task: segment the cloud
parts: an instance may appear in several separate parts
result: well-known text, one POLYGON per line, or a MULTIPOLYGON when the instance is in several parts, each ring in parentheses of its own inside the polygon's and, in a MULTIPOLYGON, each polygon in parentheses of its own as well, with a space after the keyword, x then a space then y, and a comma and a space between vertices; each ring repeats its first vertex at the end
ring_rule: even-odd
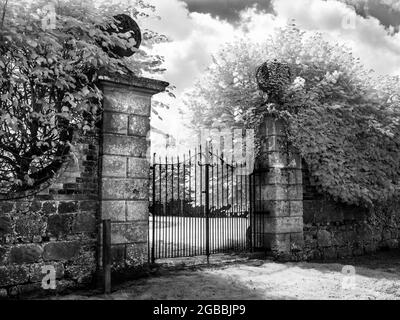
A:
POLYGON ((179 0, 150 0, 156 7, 161 20, 152 19, 143 26, 164 34, 171 38, 172 42, 155 45, 153 49, 155 53, 165 57, 165 66, 167 70, 162 78, 176 86, 177 101, 164 97, 160 99, 168 103, 173 107, 167 112, 160 112, 165 121, 152 120, 153 125, 176 136, 183 135, 182 125, 186 120, 181 118, 177 110, 180 103, 179 97, 184 90, 193 86, 196 80, 211 61, 211 55, 217 51, 221 45, 236 38, 243 38, 249 41, 264 41, 275 28, 283 26, 293 19, 300 28, 311 31, 317 31, 323 33, 326 39, 330 41, 348 45, 365 66, 374 70, 379 74, 400 75, 400 33, 390 33, 378 19, 371 16, 361 16, 356 14, 355 8, 341 1, 325 0, 272 0, 273 11, 264 11, 254 7, 247 8, 239 12, 237 22, 233 23, 216 17, 208 13, 190 12, 187 4, 179 0))
POLYGON ((383 26, 384 25, 387 29, 391 29, 395 32, 400 32, 400 1, 396 0, 339 0, 354 7, 357 13, 358 14, 364 17, 371 16, 377 18, 383 26))
POLYGON ((231 22, 237 22, 240 16, 240 12, 246 9, 251 6, 256 5, 258 9, 268 11, 272 10, 271 4, 271 0, 230 0, 184 0, 188 5, 189 11, 193 12, 206 13, 210 13, 214 17, 218 16, 222 19, 225 19, 231 22))
POLYGON ((397 0, 339 0, 352 5, 357 8, 365 8, 365 6, 367 10, 372 7, 379 6, 386 6, 386 10, 387 9, 394 11, 399 11, 400 13, 400 2, 397 0))
POLYGON ((165 66, 167 70, 164 78, 177 87, 178 94, 187 88, 193 85, 196 79, 211 61, 211 55, 224 43, 232 40, 236 37, 243 37, 249 41, 262 41, 277 27, 282 26, 294 18, 298 26, 306 30, 323 32, 328 40, 347 44, 368 68, 372 68, 380 74, 400 74, 400 33, 390 35, 387 30, 375 17, 363 17, 356 14, 354 8, 340 1, 325 0, 272 0, 274 14, 251 7, 241 11, 237 26, 206 13, 190 12, 188 6, 185 2, 177 0, 149 0, 156 6, 158 15, 162 16, 162 20, 151 20, 147 27, 154 29, 169 36, 172 41, 155 46, 153 51, 165 57, 165 66))
POLYGON ((232 25, 226 21, 214 18, 209 14, 196 13, 194 12, 190 13, 185 3, 177 0, 162 0, 164 1, 151 0, 150 2, 157 6, 157 13, 163 19, 149 21, 147 27, 157 31, 166 35, 172 40, 168 43, 163 43, 154 47, 153 52, 165 56, 165 66, 167 70, 164 78, 177 87, 177 91, 180 92, 185 88, 191 86, 200 73, 207 67, 211 60, 210 54, 218 50, 219 46, 225 42, 232 40, 235 33, 232 25))
POLYGON ((293 2, 288 0, 275 0, 273 3, 274 8, 278 15, 284 19, 295 19, 297 24, 304 29, 323 32, 328 40, 345 44, 352 48, 355 56, 359 57, 365 66, 374 70, 379 74, 383 74, 400 75, 400 33, 390 34, 380 22, 375 18, 370 16, 365 18, 360 16, 355 13, 354 9, 341 2, 336 1, 306 0, 293 2))

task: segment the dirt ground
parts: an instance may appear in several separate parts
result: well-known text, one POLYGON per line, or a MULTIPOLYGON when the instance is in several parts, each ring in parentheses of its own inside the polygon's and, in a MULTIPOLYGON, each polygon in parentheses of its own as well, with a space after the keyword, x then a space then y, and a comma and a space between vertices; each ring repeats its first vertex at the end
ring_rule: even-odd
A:
POLYGON ((221 299, 327 299, 400 299, 400 251, 391 251, 353 259, 343 260, 330 263, 310 262, 288 263, 280 263, 269 260, 256 259, 238 260, 224 258, 211 262, 217 265, 199 266, 193 269, 171 271, 167 268, 158 275, 129 282, 114 288, 114 292, 109 295, 76 294, 57 297, 57 299, 113 299, 117 300, 142 299, 193 299, 198 300, 221 299), (347 267, 343 270, 343 266, 352 266, 355 268, 347 267), (355 275, 351 276, 354 269, 355 275))

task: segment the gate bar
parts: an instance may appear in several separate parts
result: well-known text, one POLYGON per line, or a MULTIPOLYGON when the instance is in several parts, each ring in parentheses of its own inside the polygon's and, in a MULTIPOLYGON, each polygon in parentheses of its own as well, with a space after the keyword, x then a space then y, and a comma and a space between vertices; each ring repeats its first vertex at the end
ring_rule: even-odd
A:
POLYGON ((155 262, 155 230, 156 216, 155 218, 156 210, 156 200, 155 187, 156 183, 155 178, 156 173, 155 156, 155 152, 153 155, 153 165, 151 168, 153 176, 152 177, 152 227, 152 235, 151 256, 151 263, 154 264, 155 262))
POLYGON ((209 197, 209 169, 210 167, 208 149, 208 143, 206 143, 205 169, 205 199, 206 219, 206 248, 207 264, 209 264, 210 248, 209 249, 210 244, 209 223, 210 208, 209 197))

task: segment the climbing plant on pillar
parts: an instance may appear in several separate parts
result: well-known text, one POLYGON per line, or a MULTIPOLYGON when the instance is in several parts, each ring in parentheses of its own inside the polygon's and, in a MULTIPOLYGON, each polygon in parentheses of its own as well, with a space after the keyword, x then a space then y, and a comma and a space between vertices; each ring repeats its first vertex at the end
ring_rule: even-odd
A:
POLYGON ((260 120, 266 115, 273 115, 287 121, 287 136, 293 146, 297 148, 306 161, 319 189, 335 198, 348 203, 369 206, 381 201, 400 195, 400 78, 395 76, 379 76, 364 67, 358 58, 354 57, 350 49, 342 45, 326 41, 323 35, 300 30, 294 25, 290 25, 278 30, 262 44, 240 41, 227 44, 214 57, 213 62, 188 94, 187 103, 193 114, 194 126, 217 126, 223 122, 225 126, 236 126, 257 128, 260 120), (283 85, 279 78, 273 81, 267 80, 267 92, 261 91, 256 80, 256 69, 265 62, 272 66, 276 63, 290 68, 290 83, 284 83, 284 90, 274 87, 283 85))
MULTIPOLYGON (((62 0, 52 3, 47 1, 3 0, 0 4, 0 194, 10 196, 19 191, 36 190, 45 181, 52 177, 66 160, 71 152, 71 140, 74 129, 84 132, 93 131, 101 113, 101 105, 102 93, 95 84, 100 73, 131 74, 140 75, 142 71, 153 72, 161 71, 162 57, 148 55, 142 50, 138 49, 139 29, 124 30, 122 23, 128 14, 138 18, 150 15, 155 8, 141 1, 115 2, 111 5, 104 1, 94 1, 62 0), (128 53, 136 53, 137 58, 128 57, 128 53)), ((143 31, 144 44, 167 40, 164 36, 148 30, 143 31)))

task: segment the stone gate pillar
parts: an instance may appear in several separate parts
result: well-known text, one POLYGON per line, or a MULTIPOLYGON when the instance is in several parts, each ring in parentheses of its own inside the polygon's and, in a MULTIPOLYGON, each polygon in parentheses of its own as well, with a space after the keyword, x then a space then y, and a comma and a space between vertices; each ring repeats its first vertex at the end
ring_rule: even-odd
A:
POLYGON ((255 177, 256 188, 260 191, 255 192, 255 213, 259 215, 259 219, 256 219, 256 224, 263 224, 260 226, 255 226, 255 229, 261 230, 263 234, 264 248, 275 256, 287 259, 293 259, 301 252, 303 245, 303 195, 302 182, 301 159, 299 155, 294 149, 290 147, 284 133, 284 122, 271 117, 267 117, 261 126, 258 136, 261 141, 261 150, 256 162, 257 167, 255 177))
POLYGON ((112 223, 111 228, 112 259, 114 267, 126 267, 140 265, 147 262, 149 187, 149 152, 150 142, 148 138, 150 127, 151 96, 163 91, 169 83, 145 78, 114 79, 103 77, 99 83, 104 94, 102 136, 100 144, 101 177, 100 190, 102 219, 110 218, 112 223))

